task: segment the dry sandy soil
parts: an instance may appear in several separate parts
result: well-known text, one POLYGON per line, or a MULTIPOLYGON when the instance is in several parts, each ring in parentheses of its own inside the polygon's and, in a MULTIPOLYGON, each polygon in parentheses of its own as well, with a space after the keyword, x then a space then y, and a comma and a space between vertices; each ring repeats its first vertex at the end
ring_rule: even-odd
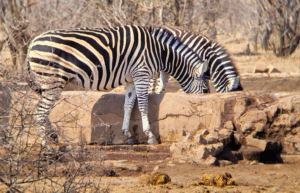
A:
POLYGON ((126 177, 126 173, 125 173, 118 177, 103 177, 101 180, 102 188, 107 190, 109 192, 201 192, 217 192, 221 193, 246 192, 300 192, 300 181, 299 177, 300 167, 300 163, 290 164, 264 164, 260 163, 252 165, 245 161, 241 161, 240 163, 234 165, 224 166, 203 166, 199 165, 182 163, 173 164, 161 163, 159 171, 167 174, 172 178, 170 183, 163 185, 148 185, 140 183, 140 177, 143 173, 132 174, 126 177), (214 173, 224 173, 226 172, 231 174, 236 185, 221 188, 219 187, 199 185, 197 184, 205 173, 207 174, 214 173))

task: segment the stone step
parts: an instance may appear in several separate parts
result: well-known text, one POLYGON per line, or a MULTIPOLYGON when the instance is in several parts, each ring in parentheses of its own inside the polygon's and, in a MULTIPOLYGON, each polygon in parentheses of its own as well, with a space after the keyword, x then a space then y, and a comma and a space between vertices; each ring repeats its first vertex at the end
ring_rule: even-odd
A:
POLYGON ((127 160, 129 161, 138 160, 142 162, 147 161, 152 161, 163 160, 167 158, 172 156, 172 154, 170 153, 158 153, 134 152, 133 153, 127 152, 106 152, 104 155, 104 160, 127 160))
POLYGON ((142 152, 163 152, 170 151, 169 149, 171 145, 172 144, 163 143, 165 144, 151 145, 140 144, 138 145, 114 145, 100 146, 94 145, 96 146, 90 145, 85 147, 85 151, 123 151, 142 152))
POLYGON ((121 145, 99 146, 87 146, 83 148, 78 147, 73 150, 77 157, 84 160, 97 160, 101 159, 104 160, 123 160, 134 161, 138 160, 142 162, 147 161, 152 161, 163 160, 171 156, 170 147, 171 144, 161 144, 157 145, 121 145))

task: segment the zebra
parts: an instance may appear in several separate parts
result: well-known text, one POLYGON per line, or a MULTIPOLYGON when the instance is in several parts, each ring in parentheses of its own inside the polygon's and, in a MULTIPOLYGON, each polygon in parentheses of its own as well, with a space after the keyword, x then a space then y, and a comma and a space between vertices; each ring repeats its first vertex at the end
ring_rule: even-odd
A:
MULTIPOLYGON (((181 40, 182 42, 195 51, 204 62, 202 66, 204 72, 202 82, 202 86, 203 90, 197 90, 197 93, 210 93, 208 80, 211 79, 217 92, 226 92, 241 91, 243 90, 237 70, 232 61, 229 55, 223 47, 203 35, 189 31, 173 27, 166 26, 162 27, 162 28, 168 31, 181 40)), ((161 70, 159 79, 157 84, 157 77, 150 80, 150 84, 149 93, 160 93, 164 92, 169 79, 169 74, 161 70)), ((196 93, 194 92, 188 92, 191 93, 196 93)))
POLYGON ((41 95, 37 110, 37 122, 39 125, 42 145, 47 146, 48 140, 43 140, 46 136, 45 132, 46 128, 45 123, 50 123, 48 117, 55 102, 59 97, 67 82, 75 83, 87 90, 109 90, 125 83, 126 87, 124 109, 124 116, 122 128, 123 133, 127 139, 127 144, 135 144, 136 142, 129 130, 129 123, 131 114, 136 97, 137 98, 142 120, 143 132, 147 135, 149 144, 154 144, 159 143, 151 131, 148 119, 148 95, 149 79, 156 77, 160 71, 164 71, 174 77, 180 84, 183 90, 187 92, 197 92, 197 90, 202 90, 203 82, 203 72, 201 67, 203 62, 196 53, 167 30, 160 27, 144 27, 131 25, 108 28, 85 28, 66 30, 55 30, 46 32, 34 38, 30 43, 27 56, 29 75, 29 86, 34 90, 41 95))

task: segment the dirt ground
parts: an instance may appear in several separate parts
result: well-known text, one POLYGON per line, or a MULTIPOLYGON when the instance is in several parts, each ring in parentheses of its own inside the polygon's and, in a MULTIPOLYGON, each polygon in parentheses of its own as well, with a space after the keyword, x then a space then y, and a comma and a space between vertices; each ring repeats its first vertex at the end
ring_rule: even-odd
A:
POLYGON ((125 172, 122 176, 116 177, 104 177, 101 179, 102 189, 108 192, 196 192, 216 192, 220 193, 255 192, 293 192, 295 193, 300 192, 300 181, 299 177, 300 169, 300 163, 290 164, 266 164, 258 163, 253 165, 245 161, 241 161, 240 163, 234 165, 224 166, 204 166, 193 164, 181 163, 183 164, 173 164, 161 163, 160 165, 159 172, 167 173, 170 177, 172 181, 164 185, 148 185, 140 183, 141 173, 137 173, 136 175, 125 176, 125 172), (235 185, 221 188, 220 187, 197 185, 204 174, 217 173, 224 173, 226 172, 232 175, 235 185))

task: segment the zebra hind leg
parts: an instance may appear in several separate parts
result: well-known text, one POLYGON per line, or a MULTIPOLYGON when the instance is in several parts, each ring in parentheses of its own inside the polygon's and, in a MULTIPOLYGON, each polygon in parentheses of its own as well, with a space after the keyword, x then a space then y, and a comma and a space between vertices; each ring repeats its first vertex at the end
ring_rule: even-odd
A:
POLYGON ((127 83, 126 86, 126 90, 124 108, 124 116, 122 128, 123 133, 127 139, 126 139, 128 144, 133 145, 133 144, 137 144, 137 142, 131 134, 129 130, 129 126, 131 114, 136 98, 136 92, 135 87, 133 83, 127 83))
POLYGON ((54 130, 51 125, 51 123, 49 119, 49 115, 51 110, 54 106, 55 101, 58 99, 61 93, 64 86, 65 85, 55 85, 55 87, 51 87, 46 89, 41 89, 41 98, 39 101, 37 111, 37 123, 39 127, 39 133, 41 140, 42 147, 43 146, 48 148, 49 144, 49 140, 50 141, 58 142, 58 135, 54 132, 52 131, 54 130))

